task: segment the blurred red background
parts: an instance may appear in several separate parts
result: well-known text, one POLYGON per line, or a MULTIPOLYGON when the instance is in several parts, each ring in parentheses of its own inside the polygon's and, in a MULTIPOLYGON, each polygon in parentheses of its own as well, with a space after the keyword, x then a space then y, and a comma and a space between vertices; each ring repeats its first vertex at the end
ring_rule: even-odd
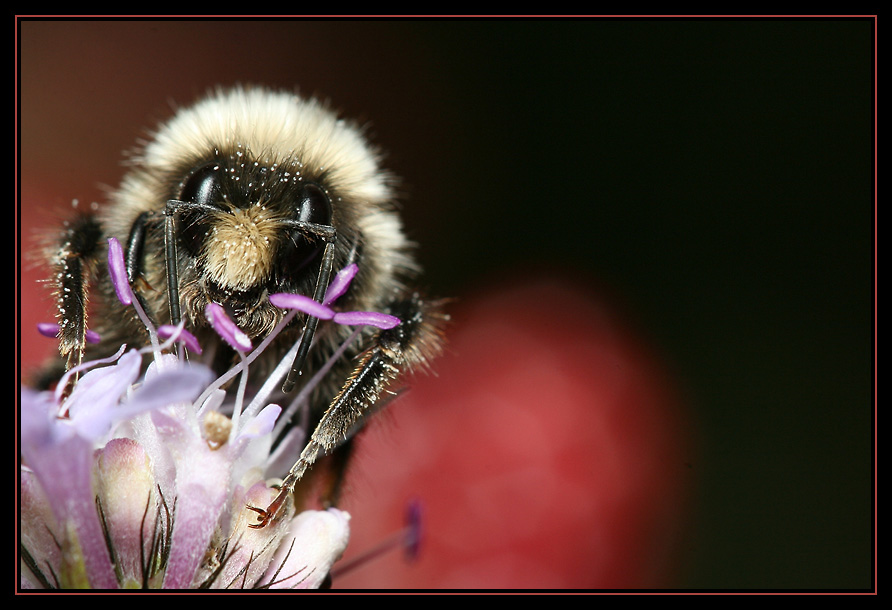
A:
POLYGON ((409 565, 396 554, 372 562, 335 582, 338 587, 409 586, 427 588, 632 588, 671 587, 677 581, 686 521, 685 509, 692 483, 689 431, 672 384, 652 355, 597 297, 567 281, 541 278, 498 285, 462 299, 456 307, 446 355, 437 362, 435 377, 418 376, 407 392, 362 436, 345 508, 356 507, 356 530, 347 558, 399 528, 405 502, 418 497, 425 510, 420 561, 409 565))

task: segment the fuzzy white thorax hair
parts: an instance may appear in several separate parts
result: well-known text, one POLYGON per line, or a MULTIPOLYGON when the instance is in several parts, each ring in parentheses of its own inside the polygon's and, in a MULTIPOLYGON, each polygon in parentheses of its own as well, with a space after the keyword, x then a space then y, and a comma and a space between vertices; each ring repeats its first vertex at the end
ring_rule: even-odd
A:
POLYGON ((315 99, 305 99, 291 93, 270 91, 265 89, 236 87, 232 89, 219 89, 193 106, 180 109, 170 121, 160 127, 144 150, 140 160, 147 168, 164 172, 177 169, 184 159, 202 157, 213 146, 237 146, 246 148, 262 161, 281 162, 287 157, 297 159, 309 171, 325 171, 330 181, 352 197, 373 202, 384 200, 391 195, 386 176, 380 171, 377 152, 369 147, 360 130, 354 124, 342 119, 315 99))

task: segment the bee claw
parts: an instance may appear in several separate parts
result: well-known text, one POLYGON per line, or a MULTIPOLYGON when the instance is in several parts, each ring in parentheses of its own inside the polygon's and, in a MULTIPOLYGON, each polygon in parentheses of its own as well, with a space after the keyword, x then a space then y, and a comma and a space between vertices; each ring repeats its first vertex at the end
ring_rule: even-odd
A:
POLYGON ((248 524, 248 527, 254 529, 262 529, 268 524, 271 519, 271 514, 267 510, 247 505, 246 507, 247 509, 255 512, 259 515, 258 519, 258 523, 254 524, 248 524))
POLYGON ((255 529, 262 529, 279 518, 284 511, 286 499, 290 496, 290 492, 287 488, 283 488, 269 505, 266 509, 259 508, 249 505, 245 506, 249 510, 258 513, 258 522, 255 524, 249 524, 248 527, 255 529))

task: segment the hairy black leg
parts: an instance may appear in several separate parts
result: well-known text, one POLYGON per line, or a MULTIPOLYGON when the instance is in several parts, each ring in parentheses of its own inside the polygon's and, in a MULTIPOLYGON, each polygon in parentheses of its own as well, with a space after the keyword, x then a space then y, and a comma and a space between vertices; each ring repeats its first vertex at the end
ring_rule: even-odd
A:
POLYGON ((57 308, 57 319, 60 327, 59 342, 60 353, 65 360, 67 370, 81 363, 86 344, 88 293, 88 287, 96 265, 96 257, 101 251, 102 227, 93 215, 84 214, 77 216, 66 224, 60 247, 53 262, 55 274, 55 296, 57 308))
POLYGON ((321 495, 323 503, 326 507, 338 505, 342 494, 346 478, 347 468, 350 463, 353 454, 354 444, 352 437, 338 447, 328 458, 328 463, 327 468, 329 475, 327 484, 323 489, 321 495))
MULTIPOLYGON (((301 455, 284 480, 279 494, 265 510, 255 509, 260 516, 259 522, 251 527, 262 527, 281 514, 287 499, 310 466, 314 463, 321 453, 326 454, 342 447, 370 414, 383 404, 382 395, 396 379, 403 374, 427 363, 439 350, 443 324, 447 318, 440 309, 440 304, 424 300, 419 294, 415 293, 392 304, 388 311, 402 322, 392 329, 382 330, 375 337, 371 346, 360 355, 354 370, 317 425, 301 455)), ((333 489, 336 496, 340 489, 340 479, 346 467, 346 459, 334 463, 336 480, 333 489)))
POLYGON ((425 362, 439 346, 439 327, 443 317, 437 305, 425 301, 416 293, 391 305, 388 311, 402 321, 392 329, 381 330, 377 335, 372 346, 360 355, 354 370, 323 416, 310 439, 328 452, 349 437, 355 428, 372 411, 392 382, 404 373, 425 362))

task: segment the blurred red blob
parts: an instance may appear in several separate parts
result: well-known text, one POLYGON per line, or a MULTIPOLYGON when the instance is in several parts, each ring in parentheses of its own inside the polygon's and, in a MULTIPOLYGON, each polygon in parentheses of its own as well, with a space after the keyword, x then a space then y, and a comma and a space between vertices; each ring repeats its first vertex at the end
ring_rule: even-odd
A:
POLYGON ((353 533, 345 561, 397 531, 407 501, 418 497, 425 508, 420 558, 410 565, 397 553, 373 560, 334 580, 335 588, 587 589, 671 587, 677 575, 678 543, 683 535, 685 501, 691 486, 686 425, 671 383, 650 353, 618 322, 608 308, 570 282, 546 279, 496 287, 454 305, 446 352, 435 364, 436 376, 417 375, 410 388, 361 436, 345 507, 353 513, 353 533))

